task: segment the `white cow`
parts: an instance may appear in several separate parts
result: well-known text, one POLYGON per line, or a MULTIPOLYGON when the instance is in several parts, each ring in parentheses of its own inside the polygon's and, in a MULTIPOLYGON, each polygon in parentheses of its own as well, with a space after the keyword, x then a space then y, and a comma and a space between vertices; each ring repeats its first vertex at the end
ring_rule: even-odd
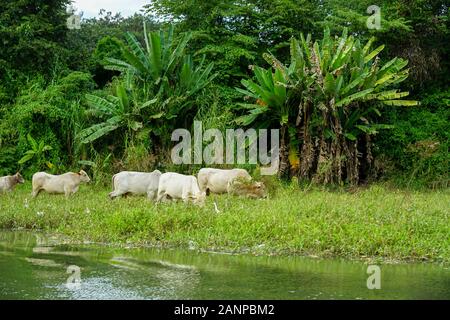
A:
POLYGON ((261 198, 267 196, 266 188, 262 182, 251 182, 252 179, 249 173, 243 169, 228 169, 202 168, 198 174, 198 180, 200 189, 208 194, 211 192, 217 194, 221 194, 226 193, 236 195, 245 196, 253 198, 261 198))
POLYGON ((18 184, 22 184, 25 182, 23 178, 20 173, 16 173, 15 175, 10 176, 0 177, 0 193, 8 191, 13 191, 16 185, 18 184))
POLYGON ((161 175, 159 183, 157 202, 168 199, 182 199, 185 203, 190 201, 196 204, 202 206, 204 203, 206 197, 205 193, 200 191, 197 180, 196 176, 189 176, 176 173, 169 172, 161 175))
POLYGON ((138 195, 142 195, 147 194, 148 198, 152 200, 155 200, 157 196, 159 181, 161 174, 160 170, 156 170, 150 173, 137 172, 125 171, 119 173, 113 176, 112 181, 113 187, 113 191, 109 195, 110 198, 113 199, 120 196, 129 194, 138 195))
POLYGON ((217 194, 228 193, 229 186, 232 181, 239 178, 244 180, 251 181, 251 176, 246 170, 242 169, 230 169, 230 170, 210 168, 202 168, 198 173, 198 178, 199 186, 202 191, 215 193, 217 194))
POLYGON ((32 194, 33 198, 38 196, 39 192, 43 190, 49 193, 54 194, 60 194, 64 193, 66 197, 68 197, 74 194, 78 191, 80 183, 83 182, 87 183, 91 181, 89 177, 85 171, 81 170, 79 173, 75 173, 71 172, 60 175, 54 175, 48 174, 44 172, 39 172, 33 175, 32 182, 33 191, 32 194))

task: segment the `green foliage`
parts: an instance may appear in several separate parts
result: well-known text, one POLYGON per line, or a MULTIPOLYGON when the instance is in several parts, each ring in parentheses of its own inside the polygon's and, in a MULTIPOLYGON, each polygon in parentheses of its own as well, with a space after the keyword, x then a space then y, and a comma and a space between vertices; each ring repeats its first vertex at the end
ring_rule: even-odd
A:
POLYGON ((182 31, 189 30, 193 32, 192 51, 198 54, 205 54, 208 61, 215 61, 215 69, 218 73, 221 85, 233 87, 239 84, 240 80, 248 74, 247 67, 253 64, 260 64, 262 60, 260 54, 268 49, 279 57, 288 57, 289 39, 293 36, 297 36, 302 32, 312 32, 316 30, 314 21, 320 16, 320 1, 310 0, 245 0, 241 1, 223 0, 214 0, 208 1, 192 0, 180 2, 173 0, 157 0, 148 5, 148 13, 155 14, 167 21, 177 21, 178 29, 182 31))
POLYGON ((0 161, 0 175, 3 176, 12 174, 14 172, 18 172, 19 166, 16 161, 17 155, 17 151, 15 147, 15 146, 8 145, 4 145, 0 144, 0 150, 1 154, 0 161))
MULTIPOLYGON (((75 137, 84 120, 81 116, 83 107, 80 103, 83 94, 93 89, 94 85, 91 76, 85 73, 73 72, 47 83, 43 78, 33 79, 22 89, 15 104, 6 110, 4 119, 0 126, 0 151, 11 150, 10 146, 15 146, 17 150, 13 154, 9 151, 10 157, 7 163, 2 164, 7 168, 15 169, 18 162, 29 149, 30 141, 27 137, 31 135, 36 140, 52 148, 51 157, 46 159, 58 168, 73 164, 78 156, 76 152, 81 151, 76 144, 75 137)), ((32 166, 41 167, 41 163, 34 163, 34 157, 32 166)))
POLYGON ((43 2, 39 2, 32 0, 24 0, 22 1, 2 1, 0 4, 0 37, 2 44, 2 49, 0 52, 0 70, 8 69, 22 72, 28 74, 34 74, 37 70, 49 74, 58 57, 65 54, 60 42, 65 36, 66 13, 65 8, 70 1, 68 0, 51 0, 43 2))
MULTIPOLYGON (((110 95, 106 98, 102 98, 91 94, 86 95, 87 104, 92 108, 87 112, 106 121, 95 124, 90 127, 83 130, 79 133, 78 138, 84 144, 88 144, 93 142, 109 133, 118 129, 122 129, 125 136, 125 142, 127 137, 132 139, 133 130, 135 133, 144 127, 142 111, 157 101, 153 101, 140 106, 135 106, 135 101, 131 100, 127 91, 123 84, 119 83, 116 88, 116 95, 110 95)), ((161 117, 161 114, 154 114, 149 118, 154 119, 161 117)))
MULTIPOLYGON (((122 46, 122 55, 126 59, 122 60, 111 58, 107 58, 108 63, 105 67, 111 70, 116 70, 133 78, 141 88, 143 92, 142 99, 158 99, 162 108, 169 112, 174 108, 180 109, 185 107, 185 103, 177 107, 173 105, 172 101, 177 102, 186 100, 210 83, 214 77, 211 73, 213 66, 212 62, 204 67, 204 59, 200 62, 199 66, 195 66, 190 55, 185 55, 185 49, 191 37, 190 33, 185 34, 178 44, 174 42, 173 28, 171 25, 166 33, 162 31, 147 34, 144 23, 145 43, 145 50, 133 34, 129 33, 125 34, 129 46, 122 46), (164 108, 167 104, 170 107, 164 108)), ((170 115, 178 115, 178 113, 170 115)))
MULTIPOLYGON (((154 125, 150 127, 156 136, 166 135, 159 142, 163 144, 169 141, 168 133, 179 126, 188 127, 196 112, 193 97, 211 83, 215 76, 212 72, 213 64, 205 65, 203 58, 196 66, 191 56, 185 54, 185 49, 191 37, 189 33, 185 34, 177 44, 174 39, 173 26, 169 27, 168 31, 146 33, 144 23, 144 31, 145 49, 133 34, 127 33, 126 38, 129 45, 122 45, 122 53, 124 60, 112 58, 107 58, 106 69, 120 71, 126 84, 117 86, 124 91, 129 90, 132 95, 132 102, 135 106, 134 114, 145 111, 145 121, 141 122, 127 120, 128 127, 136 131, 142 128, 146 128, 149 122, 157 119, 164 120, 163 127, 154 125)), ((108 123, 98 124, 91 131, 92 135, 95 131, 94 139, 84 139, 85 143, 92 142, 105 134, 118 128, 118 123, 125 120, 117 118, 110 118, 108 123)), ((100 107, 112 109, 107 100, 93 102, 100 107)), ((129 102, 126 94, 113 98, 117 103, 129 102)), ((127 106, 124 105, 120 110, 125 110, 127 106)), ((90 97, 91 102, 96 98, 90 97)))
POLYGON ((106 36, 99 40, 93 54, 93 58, 101 63, 105 63, 107 58, 116 58, 121 59, 122 55, 121 48, 123 44, 122 41, 115 37, 106 36))
POLYGON ((449 41, 448 22, 449 16, 448 1, 442 0, 436 0, 432 1, 424 0, 407 1, 401 0, 382 0, 375 3, 369 0, 351 0, 347 1, 331 0, 326 5, 327 15, 320 24, 328 26, 331 30, 340 32, 344 27, 349 28, 351 33, 360 35, 366 39, 375 36, 386 44, 386 52, 390 57, 398 56, 409 60, 411 68, 410 79, 407 83, 410 88, 417 90, 431 86, 446 87, 449 81, 449 65, 447 57, 449 53, 449 41), (369 30, 365 24, 369 15, 366 11, 369 6, 375 4, 381 9, 381 29, 369 30))
MULTIPOLYGON (((248 89, 246 90, 237 88, 238 91, 250 98, 256 99, 257 104, 239 104, 242 108, 250 109, 249 114, 240 117, 236 119, 236 123, 246 126, 254 122, 260 114, 269 113, 280 125, 284 125, 288 124, 289 110, 287 91, 288 80, 285 74, 280 69, 276 69, 273 73, 271 69, 266 69, 256 66, 253 70, 258 83, 256 83, 250 80, 242 80, 242 85, 248 89)), ((270 122, 265 124, 266 126, 271 124, 270 122)))
POLYGON ((118 58, 121 56, 115 56, 116 50, 116 40, 121 41, 125 41, 124 34, 130 31, 138 37, 142 35, 142 21, 145 20, 150 30, 158 30, 158 23, 148 17, 138 14, 125 18, 118 14, 114 14, 101 10, 97 17, 86 19, 82 19, 80 29, 68 30, 64 45, 68 50, 68 54, 66 58, 68 68, 92 73, 94 78, 102 88, 106 83, 103 77, 110 75, 105 73, 104 69, 100 67, 101 62, 105 55, 118 58), (108 48, 112 49, 112 52, 106 53, 108 48))
POLYGON ((28 133, 27 139, 31 148, 27 151, 26 151, 24 156, 18 161, 18 164, 22 165, 32 160, 33 160, 33 164, 34 170, 39 171, 43 169, 45 164, 46 169, 53 169, 53 164, 46 160, 46 153, 54 149, 50 146, 45 144, 44 140, 37 141, 28 133))
POLYGON ((121 59, 123 58, 121 50, 123 42, 114 36, 105 36, 98 41, 97 45, 92 54, 91 61, 92 67, 92 72, 94 76, 94 79, 100 87, 104 87, 107 83, 111 81, 113 77, 118 75, 120 73, 108 70, 103 67, 106 62, 106 58, 112 58, 121 59))
POLYGON ((94 151, 91 152, 90 159, 92 160, 82 160, 78 161, 78 165, 80 165, 86 168, 87 172, 91 175, 92 179, 96 185, 111 186, 111 171, 116 172, 120 171, 119 168, 113 168, 113 154, 109 152, 105 152, 101 154, 94 151))
POLYGON ((405 185, 420 184, 435 188, 448 186, 450 156, 448 151, 450 147, 450 102, 450 90, 427 95, 422 101, 422 107, 403 110, 391 110, 386 116, 393 124, 393 129, 379 135, 375 142, 377 147, 374 153, 382 159, 387 159, 384 163, 380 161, 377 168, 386 177, 397 180, 398 184, 405 185), (389 165, 386 161, 395 165, 389 170, 389 165))

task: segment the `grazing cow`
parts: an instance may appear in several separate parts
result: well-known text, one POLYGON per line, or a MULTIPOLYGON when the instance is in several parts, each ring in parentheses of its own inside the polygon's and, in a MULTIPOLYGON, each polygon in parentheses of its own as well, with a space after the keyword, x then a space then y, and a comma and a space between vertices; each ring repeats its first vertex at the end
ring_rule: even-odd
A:
POLYGON ((250 198, 256 199, 261 198, 267 198, 267 190, 263 182, 250 182, 246 180, 240 179, 242 178, 237 178, 229 182, 227 190, 229 195, 244 196, 250 198))
POLYGON ((85 171, 82 170, 78 173, 73 173, 71 172, 60 175, 54 175, 48 174, 44 172, 39 172, 33 175, 32 181, 32 185, 33 189, 32 196, 34 198, 43 190, 49 193, 54 194, 60 194, 64 193, 66 197, 68 197, 74 194, 78 191, 80 183, 83 182, 87 183, 91 181, 89 177, 85 171))
POLYGON ((161 172, 157 170, 150 173, 124 171, 117 174, 113 176, 112 181, 113 187, 113 191, 108 195, 112 199, 125 195, 129 194, 138 195, 142 195, 147 194, 148 198, 152 200, 156 200, 161 172))
POLYGON ((18 184, 22 184, 25 182, 23 178, 20 173, 16 173, 15 175, 10 176, 0 177, 0 193, 12 191, 14 190, 16 185, 18 184))
POLYGON ((186 203, 190 201, 198 205, 203 206, 206 197, 205 193, 200 191, 197 180, 196 176, 189 176, 176 173, 169 172, 161 175, 159 183, 157 202, 159 202, 168 198, 173 199, 182 199, 186 203))
POLYGON ((259 198, 267 196, 266 189, 263 183, 259 182, 251 182, 252 179, 249 173, 243 169, 229 169, 231 170, 208 168, 204 168, 199 171, 198 176, 199 185, 200 189, 208 194, 211 192, 218 194, 227 193, 236 195, 247 196, 253 198, 259 198))

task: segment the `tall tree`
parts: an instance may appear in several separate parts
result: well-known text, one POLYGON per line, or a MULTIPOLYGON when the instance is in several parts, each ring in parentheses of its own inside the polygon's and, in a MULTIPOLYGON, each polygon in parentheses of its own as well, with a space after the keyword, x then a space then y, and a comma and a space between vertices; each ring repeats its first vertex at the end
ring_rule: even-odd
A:
POLYGON ((24 0, 20 1, 0 1, 0 37, 2 45, 2 49, 0 52, 0 70, 4 74, 8 68, 27 73, 39 71, 45 72, 49 72, 49 68, 54 65, 61 54, 62 49, 61 44, 67 32, 66 23, 67 16, 66 7, 71 0, 50 0, 46 1, 30 0, 24 0))
POLYGON ((297 36, 302 32, 309 32, 314 33, 315 29, 314 19, 319 15, 318 6, 321 1, 309 0, 242 0, 238 1, 228 0, 213 0, 209 1, 191 0, 181 2, 173 0, 155 0, 148 7, 148 13, 152 13, 169 20, 174 20, 181 31, 189 30, 193 32, 192 50, 200 54, 205 54, 210 61, 214 61, 222 85, 237 86, 241 77, 249 75, 248 65, 262 63, 261 54, 270 48, 271 52, 282 58, 289 58, 289 39, 293 36, 297 36))
MULTIPOLYGON (((0 1, 0 42, 1 46, 0 55, 0 100, 1 104, 12 102, 20 85, 26 77, 40 73, 47 76, 51 74, 52 69, 56 67, 66 53, 61 44, 66 34, 66 21, 67 17, 66 7, 70 0, 51 0, 47 1, 29 0, 19 1, 0 1)), ((3 112, 0 107, 0 118, 3 112)))
POLYGON ((449 81, 449 65, 448 60, 450 39, 447 25, 449 20, 448 1, 442 0, 384 0, 376 2, 380 12, 381 24, 379 29, 368 29, 366 23, 369 16, 368 10, 369 6, 373 5, 373 1, 367 0, 326 0, 323 5, 327 15, 323 23, 333 31, 341 31, 345 26, 351 32, 367 39, 374 35, 379 40, 386 44, 386 55, 391 57, 398 56, 409 60, 411 69, 410 81, 408 81, 409 87, 416 91, 430 85, 435 86, 447 86, 449 81))

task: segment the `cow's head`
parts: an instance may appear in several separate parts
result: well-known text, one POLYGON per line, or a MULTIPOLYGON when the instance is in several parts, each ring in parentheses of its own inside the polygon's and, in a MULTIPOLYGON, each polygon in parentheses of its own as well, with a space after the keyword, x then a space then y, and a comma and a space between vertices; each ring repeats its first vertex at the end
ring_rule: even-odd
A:
POLYGON ((17 183, 22 184, 26 181, 24 179, 20 173, 16 173, 14 176, 14 178, 16 182, 17 183))
POLYGON ((241 196, 245 196, 249 198, 257 199, 262 198, 267 198, 267 188, 263 182, 258 182, 246 181, 242 179, 237 179, 232 182, 231 187, 231 193, 235 195, 241 196))
POLYGON ((264 183, 262 182, 254 182, 250 187, 247 196, 251 198, 266 198, 267 196, 267 189, 264 183))
POLYGON ((84 182, 89 183, 91 180, 87 173, 83 170, 82 170, 78 173, 80 177, 80 181, 84 182))
POLYGON ((206 192, 201 192, 197 194, 193 196, 192 195, 192 200, 194 204, 199 206, 202 207, 204 206, 206 198, 206 192))

